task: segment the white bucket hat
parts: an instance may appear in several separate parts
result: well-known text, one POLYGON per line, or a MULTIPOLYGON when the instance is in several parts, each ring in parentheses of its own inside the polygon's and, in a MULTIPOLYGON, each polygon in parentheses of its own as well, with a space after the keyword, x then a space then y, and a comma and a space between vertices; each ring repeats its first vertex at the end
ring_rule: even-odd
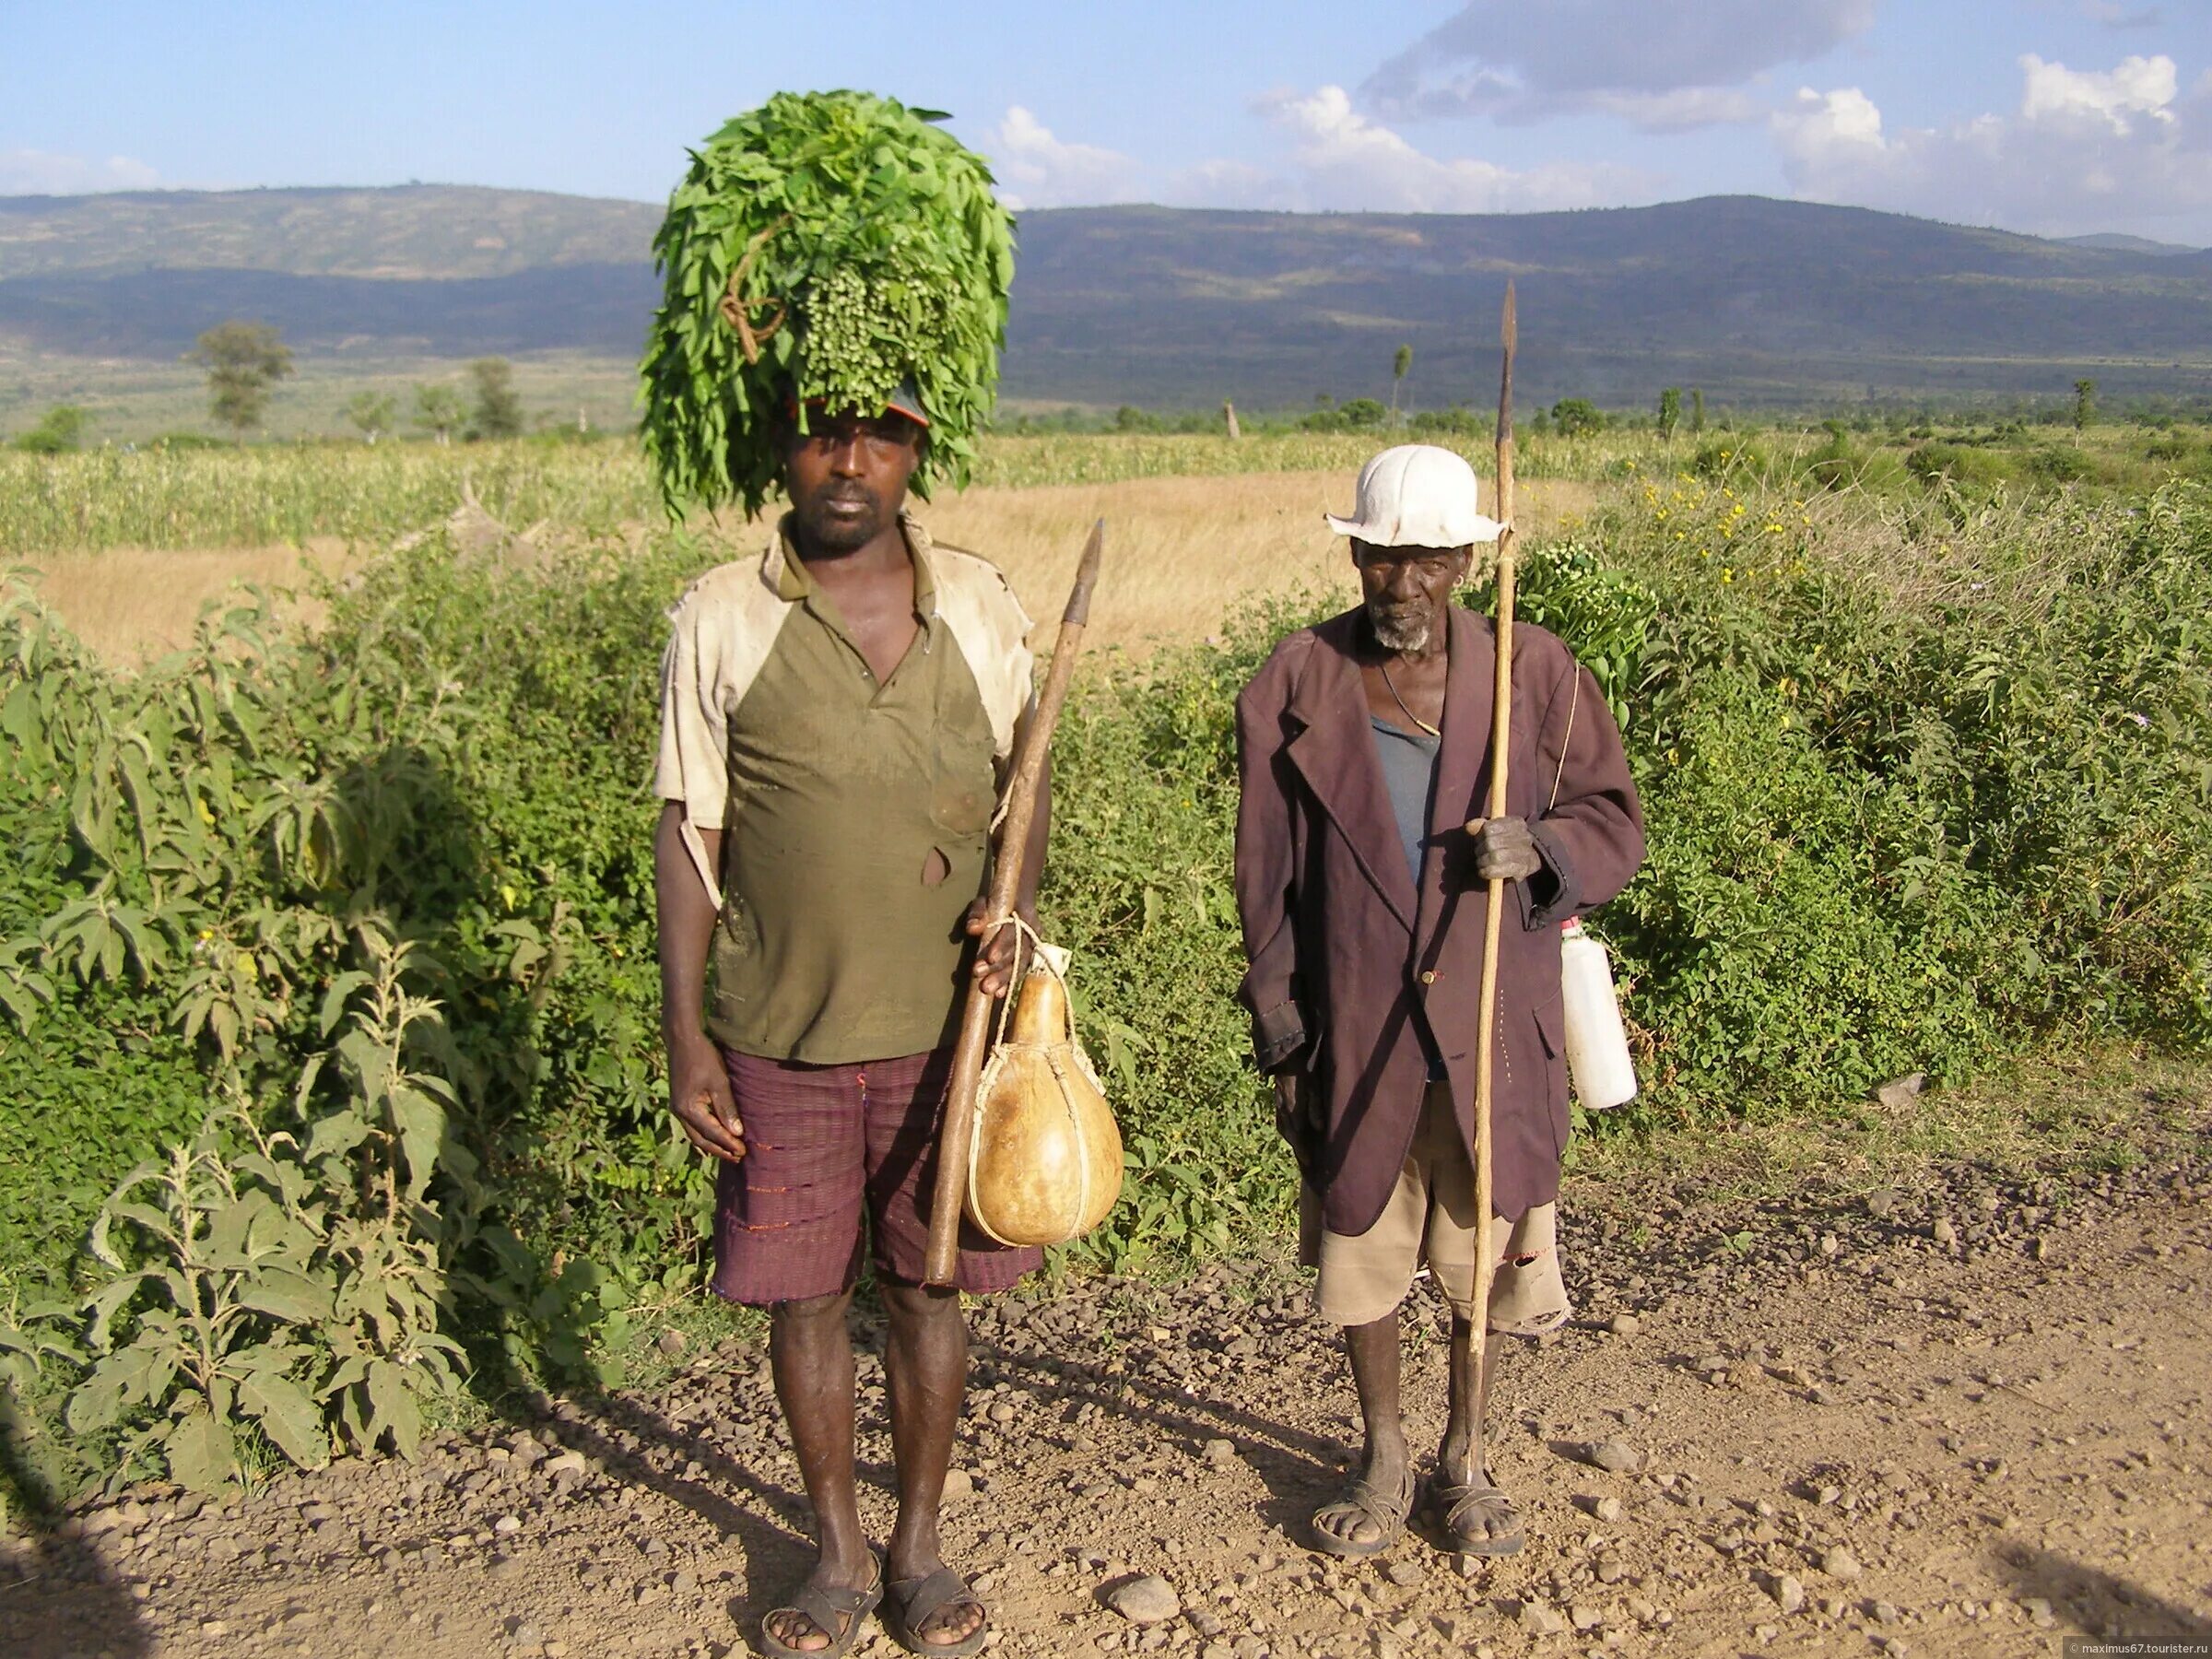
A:
POLYGON ((1454 547, 1496 541, 1504 526, 1478 512, 1478 480, 1470 464, 1457 453, 1435 445, 1408 444, 1389 448, 1371 458, 1359 474, 1356 513, 1350 518, 1324 514, 1335 532, 1377 547, 1454 547))

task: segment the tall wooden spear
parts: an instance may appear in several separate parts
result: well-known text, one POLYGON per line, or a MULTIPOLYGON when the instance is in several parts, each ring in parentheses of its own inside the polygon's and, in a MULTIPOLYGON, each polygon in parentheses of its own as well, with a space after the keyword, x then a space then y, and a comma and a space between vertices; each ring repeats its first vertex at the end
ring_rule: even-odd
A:
MULTIPOLYGON (((1474 1359, 1477 1450, 1481 1445, 1480 1414, 1487 1408, 1488 1337, 1488 1309, 1497 1256, 1493 1225, 1493 1065, 1499 1019, 1498 987, 1501 919, 1505 906, 1505 879, 1488 878, 1485 937, 1477 1002, 1481 1019, 1477 1046, 1475 1126, 1477 1229, 1473 1301, 1476 1324, 1474 1359)), ((1515 569, 1513 496, 1512 365, 1517 340, 1515 290, 1509 278, 1501 318, 1502 367, 1496 433, 1497 516, 1502 526, 1496 543, 1496 658, 1488 818, 1506 816, 1511 704, 1515 569)), ((1479 833, 1484 819, 1468 824, 1470 833, 1479 833)))
MULTIPOLYGON (((1049 745, 1065 698, 1088 618, 1088 609, 1101 559, 1104 520, 1093 524, 1064 614, 1044 685, 1030 720, 1009 783, 979 950, 1012 917, 1023 873, 1024 857, 1049 745)), ((982 992, 980 981, 970 981, 940 1130, 924 1273, 925 1284, 947 1287, 956 1281, 959 1230, 965 1204, 980 1077, 989 1043, 994 998, 982 992)))

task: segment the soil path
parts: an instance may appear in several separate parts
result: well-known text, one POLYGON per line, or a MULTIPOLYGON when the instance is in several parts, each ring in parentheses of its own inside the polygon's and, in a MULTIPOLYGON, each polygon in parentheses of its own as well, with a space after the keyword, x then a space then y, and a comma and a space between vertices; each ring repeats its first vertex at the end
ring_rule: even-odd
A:
MULTIPOLYGON (((1672 1196, 1602 1214, 1590 1194, 1570 1264, 1582 1316, 1549 1344, 1513 1352, 1500 1374, 1500 1477, 1528 1511, 1529 1549, 1469 1571, 1416 1535, 1366 1564, 1334 1563, 1304 1548, 1302 1520, 1337 1484, 1353 1419, 1349 1384, 1295 1281, 1275 1267, 1220 1268, 1181 1288, 1096 1281, 982 1312, 947 1545, 992 1602, 999 1654, 1174 1652, 1201 1659, 1485 1653, 2050 1655, 2064 1632, 2212 1642, 2212 1165, 2203 1135, 2153 1172, 2088 1183, 1996 1183, 1968 1171, 1837 1210, 1712 1212, 1672 1196), (1101 1600, 1132 1574, 1164 1578, 1181 1610, 1139 1626, 1101 1600), (1614 1441, 1635 1467, 1609 1474, 1584 1457, 1614 1441)), ((0 1651, 13 1656, 709 1655, 748 1652, 760 1615, 805 1570, 804 1508, 757 1351, 732 1344, 652 1390, 560 1405, 532 1430, 443 1439, 416 1465, 351 1462, 219 1507, 154 1492, 75 1515, 57 1537, 0 1544, 0 1651)), ((1408 1333, 1417 1435, 1437 1433, 1442 1392, 1439 1309, 1425 1300, 1408 1333)), ((862 1447, 873 1527, 888 1525, 888 1445, 874 1431, 862 1447)), ((881 1367, 863 1359, 867 1418, 881 1417, 881 1367)), ((861 1653, 895 1652, 872 1627, 861 1653)))

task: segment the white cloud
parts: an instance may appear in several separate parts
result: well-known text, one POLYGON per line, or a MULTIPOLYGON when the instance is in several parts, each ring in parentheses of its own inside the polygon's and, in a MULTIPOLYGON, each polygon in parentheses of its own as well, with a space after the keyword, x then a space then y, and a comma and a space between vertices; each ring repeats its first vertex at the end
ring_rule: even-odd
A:
POLYGON ((2018 60, 2023 77, 2021 103, 2011 115, 1985 114, 1941 127, 1886 130, 1879 110, 1860 88, 1803 89, 1771 122, 1790 187, 1800 196, 1887 208, 1946 219, 2054 234, 2119 229, 2212 241, 2212 76, 2183 100, 2172 59, 2129 57, 2109 71, 2074 71, 2030 53, 2018 60))
POLYGON ((1172 199, 1210 205, 1337 211, 1456 212, 1534 211, 1610 204, 1651 193, 1657 182, 1634 169, 1606 164, 1554 163, 1518 171, 1482 159, 1436 158, 1418 148, 1398 133, 1359 113, 1344 88, 1331 85, 1305 93, 1282 88, 1255 99, 1253 109, 1289 140, 1284 171, 1212 162, 1178 176, 1172 199))
POLYGON ((1024 106, 1010 106, 987 147, 1004 202, 1014 210, 1078 204, 1090 205, 1138 199, 1136 165, 1129 157, 1104 147, 1060 140, 1024 106))
POLYGON ((2018 60, 2027 79, 2020 114, 2028 121, 2080 116, 2100 117, 2115 135, 2125 137, 2130 132, 2130 115, 2142 114, 2170 124, 2176 119, 2171 107, 2178 91, 2177 66, 2171 57, 2128 56, 2112 72, 2076 72, 2030 53, 2018 60))
POLYGON ((1816 61, 1871 26, 1879 0, 1700 0, 1694 5, 1660 5, 1649 0, 1555 0, 1540 6, 1523 0, 1469 0, 1462 10, 1382 65, 1361 88, 1362 99, 1384 116, 1474 114, 1512 123, 1594 111, 1617 114, 1652 131, 1756 120, 1761 109, 1740 88, 1781 65, 1816 61))
POLYGON ((103 159, 53 153, 31 148, 0 150, 0 195, 52 194, 60 195, 157 188, 160 182, 156 169, 132 158, 115 155, 103 159))
POLYGON ((1356 110, 1346 89, 1331 84, 1308 92, 1282 88, 1253 99, 1250 108, 1272 130, 1274 157, 1256 161, 1210 158, 1163 174, 1118 151, 1061 140, 1025 106, 1011 106, 986 144, 1005 203, 1016 210, 1155 199, 1181 206, 1311 211, 1486 212, 1572 208, 1653 198, 1660 181, 1633 168, 1609 164, 1553 163, 1520 171, 1480 159, 1436 158, 1356 110))
POLYGON ((1203 161, 1178 171, 1171 179, 1161 199, 1174 206, 1295 211, 1300 205, 1299 182, 1283 173, 1254 163, 1218 159, 1203 161))
POLYGON ((1879 109, 1856 87, 1819 93, 1810 88, 1801 88, 1793 106, 1775 116, 1775 130, 1789 166, 1810 171, 1848 162, 1867 153, 1887 154, 1879 109))

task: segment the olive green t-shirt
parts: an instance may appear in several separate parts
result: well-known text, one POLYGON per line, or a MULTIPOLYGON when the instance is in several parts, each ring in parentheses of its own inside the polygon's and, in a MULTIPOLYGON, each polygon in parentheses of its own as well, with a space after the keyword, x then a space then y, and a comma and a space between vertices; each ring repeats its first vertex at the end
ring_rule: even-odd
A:
MULTIPOLYGON (((830 600, 786 547, 771 574, 785 612, 756 672, 732 700, 724 722, 723 905, 712 945, 708 1031, 719 1043, 743 1053, 815 1064, 838 1064, 921 1053, 950 1041, 958 1021, 966 910, 982 887, 1002 745, 966 654, 940 609, 936 568, 952 554, 922 547, 915 559, 917 635, 899 665, 878 684, 830 600)), ((1002 602, 1020 614, 1000 582, 1002 602)))

